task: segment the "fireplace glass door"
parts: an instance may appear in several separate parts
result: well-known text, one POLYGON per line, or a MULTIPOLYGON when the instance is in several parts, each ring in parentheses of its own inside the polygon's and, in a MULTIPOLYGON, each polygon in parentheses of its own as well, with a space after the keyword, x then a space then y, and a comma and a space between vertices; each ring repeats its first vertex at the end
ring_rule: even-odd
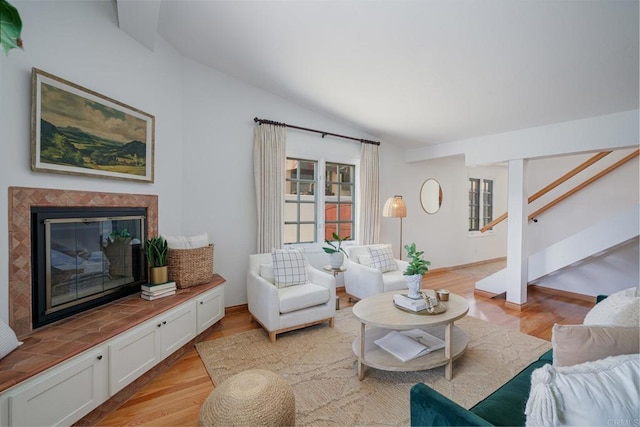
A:
POLYGON ((126 216, 114 218, 61 218, 45 220, 46 264, 46 313, 50 313, 115 291, 124 286, 140 280, 144 277, 144 263, 141 258, 142 231, 144 227, 144 216, 126 216))

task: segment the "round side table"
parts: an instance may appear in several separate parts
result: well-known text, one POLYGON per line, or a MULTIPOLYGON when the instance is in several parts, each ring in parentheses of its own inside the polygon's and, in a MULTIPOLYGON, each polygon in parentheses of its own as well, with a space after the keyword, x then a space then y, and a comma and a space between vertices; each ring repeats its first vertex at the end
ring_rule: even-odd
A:
MULTIPOLYGON (((343 266, 336 268, 331 267, 331 265, 324 265, 323 268, 325 271, 332 272, 334 276, 335 279, 339 273, 347 271, 345 270, 347 269, 343 266)), ((336 294, 336 310, 340 310, 339 302, 339 298, 336 294)))

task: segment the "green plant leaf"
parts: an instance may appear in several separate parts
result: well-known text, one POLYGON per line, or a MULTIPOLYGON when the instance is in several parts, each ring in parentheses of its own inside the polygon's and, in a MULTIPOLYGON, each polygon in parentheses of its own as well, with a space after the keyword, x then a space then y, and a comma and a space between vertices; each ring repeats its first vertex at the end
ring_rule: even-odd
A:
POLYGON ((22 28, 22 22, 19 14, 16 8, 10 4, 5 0, 0 0, 0 47, 5 54, 8 55, 9 51, 14 48, 22 48, 21 32, 22 28))

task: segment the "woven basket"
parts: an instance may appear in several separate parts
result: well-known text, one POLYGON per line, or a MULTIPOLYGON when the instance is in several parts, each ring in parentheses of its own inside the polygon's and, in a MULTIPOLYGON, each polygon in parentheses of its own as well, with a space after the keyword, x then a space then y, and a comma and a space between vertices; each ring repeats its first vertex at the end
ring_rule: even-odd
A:
POLYGON ((185 288, 210 282, 213 276, 213 253, 214 245, 211 244, 205 247, 193 249, 168 249, 168 275, 170 281, 175 281, 178 288, 185 288))

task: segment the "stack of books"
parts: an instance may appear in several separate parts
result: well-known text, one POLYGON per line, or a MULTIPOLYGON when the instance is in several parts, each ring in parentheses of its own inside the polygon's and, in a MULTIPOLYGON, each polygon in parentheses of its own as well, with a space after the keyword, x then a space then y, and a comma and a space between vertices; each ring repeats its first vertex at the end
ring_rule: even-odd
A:
POLYGON ((150 284, 146 284, 141 286, 141 298, 148 300, 153 300, 174 295, 175 295, 176 291, 176 284, 174 281, 156 285, 150 284))
POLYGON ((394 294, 393 299, 395 304, 401 307, 415 312, 423 310, 427 308, 427 304, 423 298, 415 299, 410 298, 405 294, 394 294))

